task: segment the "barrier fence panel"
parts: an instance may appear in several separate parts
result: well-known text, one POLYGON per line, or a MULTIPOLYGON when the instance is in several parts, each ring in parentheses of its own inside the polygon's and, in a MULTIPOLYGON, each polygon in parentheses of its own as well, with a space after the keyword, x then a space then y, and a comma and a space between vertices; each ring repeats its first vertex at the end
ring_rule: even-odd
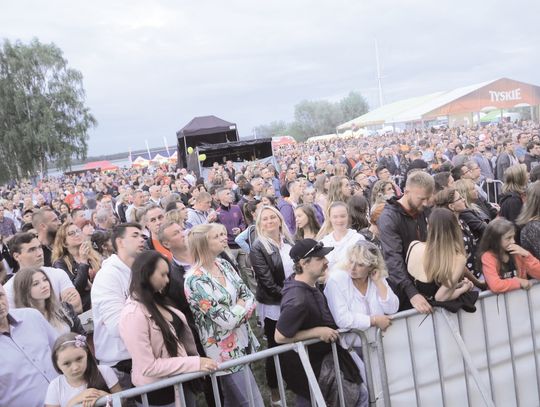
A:
MULTIPOLYGON (((318 407, 326 407, 325 401, 309 360, 307 346, 320 342, 316 339, 283 345, 265 350, 220 364, 219 372, 235 366, 250 364, 270 357, 274 358, 278 382, 278 387, 283 407, 287 406, 285 390, 279 355, 292 351, 296 351, 301 361, 309 383, 312 405, 318 407)), ((154 391, 168 387, 174 386, 177 397, 177 406, 186 406, 183 383, 209 375, 211 379, 214 399, 217 407, 221 406, 216 373, 195 372, 183 374, 161 380, 155 383, 126 390, 99 399, 95 406, 104 406, 108 403, 115 407, 121 407, 124 400, 140 396, 143 406, 148 406, 147 394, 154 391)), ((336 380, 338 387, 338 396, 341 407, 347 407, 344 400, 341 376, 337 375, 336 380)), ((332 347, 333 361, 336 371, 339 371, 339 360, 336 346, 341 346, 333 342, 332 347)), ((254 399, 247 370, 244 370, 246 374, 246 385, 249 390, 249 405, 254 407, 254 399)), ((367 339, 364 333, 360 331, 350 332, 342 329, 341 333, 355 334, 360 336, 364 348, 368 346, 367 339)), ((366 375, 368 388, 373 387, 371 371, 367 371, 366 375)), ((258 383, 259 387, 264 384, 258 383)))
POLYGON ((482 293, 477 303, 477 311, 473 313, 460 312, 455 315, 439 308, 433 314, 426 317, 413 310, 402 312, 394 317, 392 326, 364 351, 370 351, 369 358, 364 354, 364 360, 378 360, 377 366, 371 366, 375 394, 383 394, 377 399, 376 406, 492 406, 527 406, 536 407, 540 405, 540 364, 538 359, 540 326, 540 284, 535 283, 529 291, 519 290, 499 295, 488 292, 482 293))

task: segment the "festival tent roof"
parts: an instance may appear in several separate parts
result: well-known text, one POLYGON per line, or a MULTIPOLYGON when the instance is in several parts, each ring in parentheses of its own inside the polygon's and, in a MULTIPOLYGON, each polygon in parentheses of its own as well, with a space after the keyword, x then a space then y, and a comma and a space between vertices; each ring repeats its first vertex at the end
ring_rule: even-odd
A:
POLYGON ((422 96, 410 98, 385 105, 347 122, 337 127, 339 131, 374 125, 379 125, 419 121, 448 115, 465 113, 482 112, 487 110, 502 109, 540 104, 540 87, 506 78, 502 78, 459 88, 449 91, 438 92, 422 96))
POLYGON ((150 161, 141 156, 139 156, 133 161, 132 166, 148 166, 150 161))
POLYGON ((98 170, 96 169, 105 170, 114 170, 118 169, 118 167, 110 162, 111 161, 93 161, 95 162, 90 162, 85 164, 83 168, 85 170, 98 170))
POLYGON ((294 144, 297 142, 296 141, 293 137, 289 136, 275 136, 277 137, 272 137, 272 144, 277 146, 281 145, 290 144, 294 144))
POLYGON ((207 116, 195 117, 190 122, 177 132, 178 136, 190 137, 194 136, 226 132, 236 129, 236 124, 224 120, 212 115, 207 116))

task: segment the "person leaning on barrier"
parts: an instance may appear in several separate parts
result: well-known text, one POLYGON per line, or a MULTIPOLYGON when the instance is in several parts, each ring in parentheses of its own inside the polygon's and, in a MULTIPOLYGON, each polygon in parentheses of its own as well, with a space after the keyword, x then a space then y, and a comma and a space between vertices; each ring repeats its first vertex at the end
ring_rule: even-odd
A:
MULTIPOLYGON (((328 261, 325 256, 332 251, 333 247, 324 247, 323 243, 312 239, 304 239, 297 242, 290 251, 290 255, 294 262, 294 273, 284 283, 282 293, 281 310, 275 333, 275 341, 280 344, 289 343, 311 339, 319 339, 324 342, 308 346, 309 359, 315 375, 320 378, 323 361, 327 355, 332 354, 330 342, 335 342, 339 337, 336 324, 329 308, 325 297, 318 287, 318 281, 323 278, 328 268, 328 261)), ((287 385, 297 396, 297 407, 310 406, 310 394, 307 376, 296 352, 292 351, 282 356, 282 371, 287 385)), ((367 405, 367 392, 358 390, 355 399, 346 401, 345 405, 367 405)), ((361 379, 358 375, 356 384, 360 385, 361 379)))
POLYGON ((406 258, 407 270, 411 277, 418 292, 424 296, 431 305, 442 307, 452 312, 456 312, 460 309, 470 312, 477 311, 474 305, 478 297, 478 291, 471 291, 474 286, 472 282, 464 276, 467 260, 463 240, 463 236, 456 216, 451 210, 444 208, 434 208, 429 218, 429 228, 426 242, 414 241, 410 244, 406 258))
MULTIPOLYGON (((399 300, 389 286, 386 280, 387 270, 380 250, 371 242, 361 240, 347 250, 346 257, 335 272, 329 276, 324 291, 330 309, 338 327, 345 329, 353 329, 366 330, 373 325, 385 331, 391 324, 391 318, 387 315, 396 313, 399 307, 399 300)), ((361 346, 359 338, 353 335, 348 335, 345 340, 351 345, 350 336, 357 339, 353 342, 355 347, 361 346)))
POLYGON ((430 175, 420 170, 410 173, 407 179, 403 196, 399 199, 393 198, 388 201, 377 223, 380 233, 380 238, 383 254, 389 273, 389 282, 392 289, 400 299, 400 311, 413 307, 418 311, 424 313, 432 312, 431 306, 419 292, 414 285, 412 277, 407 273, 405 259, 410 243, 415 240, 425 241, 427 234, 427 216, 424 212, 430 202, 434 187, 434 180, 430 175))
POLYGON ((489 289, 495 293, 502 293, 520 288, 528 290, 531 286, 531 282, 528 278, 530 277, 540 279, 540 261, 529 252, 514 242, 515 232, 515 227, 513 223, 503 218, 497 218, 489 224, 479 245, 478 251, 479 267, 481 267, 489 289))
MULTIPOLYGON (((194 261, 193 267, 186 277, 184 288, 189 305, 193 313, 203 347, 207 355, 220 364, 246 355, 258 348, 258 342, 252 331, 248 321, 255 308, 255 298, 229 262, 218 257, 228 246, 226 229, 221 224, 210 223, 196 226, 191 229, 188 236, 188 245, 194 261)), ((250 390, 257 407, 264 405, 256 382, 248 365, 238 365, 217 373, 224 399, 224 405, 233 407, 248 405, 250 390), (250 385, 245 385, 248 379, 250 385)))
MULTIPOLYGON (((166 257, 154 250, 141 252, 135 259, 132 266, 132 277, 130 285, 130 296, 121 312, 119 324, 120 335, 130 354, 133 362, 133 368, 131 372, 132 381, 135 386, 145 385, 173 375, 197 371, 211 372, 217 368, 217 364, 211 359, 199 356, 194 338, 184 314, 174 307, 172 303, 165 294, 169 281, 170 266, 166 257)), ((149 405, 175 405, 175 396, 173 386, 148 393, 149 405)), ((185 388, 186 406, 196 406, 195 396, 189 384, 185 388)))

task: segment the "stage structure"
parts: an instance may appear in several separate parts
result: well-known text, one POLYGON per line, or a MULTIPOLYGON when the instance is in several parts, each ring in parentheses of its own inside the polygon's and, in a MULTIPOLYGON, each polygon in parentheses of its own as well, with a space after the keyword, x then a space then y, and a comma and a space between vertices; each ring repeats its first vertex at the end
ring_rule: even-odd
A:
POLYGON ((262 162, 269 163, 276 165, 272 145, 272 138, 266 138, 262 139, 246 140, 234 142, 230 142, 215 144, 202 144, 196 147, 193 153, 189 155, 187 168, 194 171, 200 177, 206 177, 207 173, 213 165, 214 162, 224 164, 229 160, 233 162, 234 166, 238 169, 249 162, 252 163, 262 162), (206 159, 200 160, 201 156, 206 159))
POLYGON ((178 142, 178 155, 177 168, 183 168, 187 166, 190 147, 194 150, 199 146, 203 144, 213 144, 235 142, 239 140, 236 124, 224 120, 212 115, 193 118, 189 123, 176 133, 178 142))

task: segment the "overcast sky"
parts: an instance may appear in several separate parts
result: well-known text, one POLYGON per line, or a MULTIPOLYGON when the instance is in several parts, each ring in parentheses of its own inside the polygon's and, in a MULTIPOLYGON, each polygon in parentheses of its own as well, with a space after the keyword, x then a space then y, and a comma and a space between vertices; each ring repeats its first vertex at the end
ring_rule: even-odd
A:
POLYGON ((373 108, 378 106, 374 42, 378 40, 383 79, 384 98, 387 102, 503 77, 540 84, 540 44, 540 1, 408 0, 304 1, 204 1, 161 0, 67 1, 18 0, 3 2, 0 17, 0 37, 28 42, 33 36, 46 43, 53 42, 62 49, 69 65, 83 73, 88 105, 100 124, 90 134, 89 155, 144 149, 146 139, 151 146, 163 146, 163 136, 172 146, 177 131, 194 117, 212 114, 237 124, 241 137, 250 137, 253 127, 276 120, 292 121, 295 104, 304 99, 323 99, 338 100, 352 90, 361 91, 373 108))

